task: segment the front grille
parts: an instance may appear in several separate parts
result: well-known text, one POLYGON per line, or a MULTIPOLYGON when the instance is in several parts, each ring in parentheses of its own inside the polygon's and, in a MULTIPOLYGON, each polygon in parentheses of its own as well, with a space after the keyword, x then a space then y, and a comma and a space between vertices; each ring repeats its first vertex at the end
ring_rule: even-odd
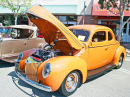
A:
POLYGON ((25 66, 25 73, 27 78, 33 81, 37 82, 37 70, 39 66, 41 63, 42 62, 38 62, 36 63, 26 63, 25 66))

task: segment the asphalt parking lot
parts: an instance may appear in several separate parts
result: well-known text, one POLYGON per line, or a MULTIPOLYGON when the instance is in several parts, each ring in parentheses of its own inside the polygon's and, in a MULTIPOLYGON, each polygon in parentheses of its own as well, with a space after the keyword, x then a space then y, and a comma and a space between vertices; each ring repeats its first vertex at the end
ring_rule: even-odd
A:
MULTIPOLYGON (((90 80, 88 80, 78 88, 76 92, 69 97, 130 97, 130 56, 128 56, 127 55, 126 60, 123 64, 122 68, 118 69, 119 70, 113 69, 112 71, 108 72, 105 74, 90 80)), ((47 92, 40 90, 37 89, 27 84, 21 80, 15 75, 14 68, 14 64, 7 63, 2 61, 0 61, 0 97, 37 97, 65 97, 60 94, 60 93, 56 91, 57 92, 47 92)))

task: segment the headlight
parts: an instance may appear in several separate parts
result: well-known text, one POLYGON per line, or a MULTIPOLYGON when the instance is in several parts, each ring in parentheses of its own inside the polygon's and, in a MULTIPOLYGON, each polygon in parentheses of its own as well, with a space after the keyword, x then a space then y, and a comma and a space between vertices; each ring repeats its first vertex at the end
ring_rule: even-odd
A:
POLYGON ((50 63, 49 63, 45 64, 45 66, 43 67, 42 74, 43 78, 47 78, 49 75, 51 71, 51 67, 50 63))
POLYGON ((20 53, 18 57, 16 62, 20 62, 21 61, 23 57, 23 53, 20 53))

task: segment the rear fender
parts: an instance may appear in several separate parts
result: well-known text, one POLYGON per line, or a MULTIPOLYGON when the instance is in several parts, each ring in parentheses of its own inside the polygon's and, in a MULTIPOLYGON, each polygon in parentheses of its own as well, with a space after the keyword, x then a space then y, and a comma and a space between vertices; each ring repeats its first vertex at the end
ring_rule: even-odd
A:
POLYGON ((49 61, 44 63, 39 66, 37 74, 37 79, 41 81, 41 83, 51 87, 52 89, 52 91, 54 91, 58 89, 59 89, 60 86, 67 75, 71 72, 76 70, 80 72, 82 76, 82 82, 84 83, 86 81, 87 75, 87 67, 86 62, 82 59, 77 57, 71 56, 65 56, 61 57, 58 57, 54 59, 55 58, 50 59, 50 62, 49 61), (42 70, 44 66, 46 63, 50 63, 51 64, 51 72, 48 77, 44 79, 42 76, 42 70))
POLYGON ((117 67, 119 60, 120 56, 123 52, 124 56, 124 61, 126 57, 126 51, 124 47, 123 46, 119 46, 116 51, 116 52, 112 61, 112 63, 115 63, 117 67))

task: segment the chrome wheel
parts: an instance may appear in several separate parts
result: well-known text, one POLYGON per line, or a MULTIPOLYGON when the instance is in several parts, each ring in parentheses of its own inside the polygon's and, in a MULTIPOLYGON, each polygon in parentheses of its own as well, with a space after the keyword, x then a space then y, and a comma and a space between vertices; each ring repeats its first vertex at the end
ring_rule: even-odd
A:
POLYGON ((78 71, 72 71, 72 72, 68 74, 62 83, 59 89, 59 92, 66 96, 68 96, 74 93, 78 87, 80 83, 81 77, 78 71))
POLYGON ((121 67, 123 63, 123 54, 121 54, 118 62, 118 66, 114 67, 117 69, 121 68, 121 67))
POLYGON ((65 87, 66 87, 67 92, 73 92, 71 91, 75 90, 76 86, 77 88, 78 79, 78 75, 75 73, 71 73, 68 77, 66 81, 65 87))
POLYGON ((121 66, 123 61, 123 57, 121 56, 120 55, 118 66, 121 66))

